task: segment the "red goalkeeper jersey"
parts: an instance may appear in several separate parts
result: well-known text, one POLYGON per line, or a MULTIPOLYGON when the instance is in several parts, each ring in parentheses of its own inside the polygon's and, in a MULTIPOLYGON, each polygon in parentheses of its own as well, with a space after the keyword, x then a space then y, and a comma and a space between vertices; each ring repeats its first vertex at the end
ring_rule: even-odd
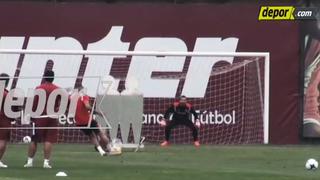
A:
POLYGON ((78 99, 76 111, 75 116, 76 124, 77 126, 86 125, 89 123, 90 115, 90 111, 86 108, 85 104, 90 102, 90 97, 86 95, 85 95, 83 96, 82 96, 78 99))

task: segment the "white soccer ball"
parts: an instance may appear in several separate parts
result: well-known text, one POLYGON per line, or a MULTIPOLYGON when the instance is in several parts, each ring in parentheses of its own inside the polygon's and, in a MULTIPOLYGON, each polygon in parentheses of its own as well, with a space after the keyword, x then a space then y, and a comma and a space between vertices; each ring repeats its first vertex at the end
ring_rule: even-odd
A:
POLYGON ((308 159, 305 165, 305 168, 308 170, 314 170, 318 168, 318 161, 314 159, 310 158, 312 159, 308 159))
POLYGON ((111 147, 110 152, 113 153, 120 153, 118 154, 122 153, 122 148, 117 146, 113 146, 115 147, 111 147))
POLYGON ((121 140, 116 138, 117 139, 113 139, 111 143, 111 147, 110 148, 111 152, 118 153, 122 153, 122 144, 121 140))
POLYGON ((23 142, 26 143, 30 143, 31 141, 31 137, 30 136, 27 136, 23 137, 23 142))

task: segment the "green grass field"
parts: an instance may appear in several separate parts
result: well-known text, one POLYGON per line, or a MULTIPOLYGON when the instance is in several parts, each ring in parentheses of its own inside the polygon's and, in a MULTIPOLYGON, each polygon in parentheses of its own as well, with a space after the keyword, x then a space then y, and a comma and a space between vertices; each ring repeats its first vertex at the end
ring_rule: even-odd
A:
POLYGON ((141 152, 136 153, 132 152, 125 152, 122 156, 101 157, 94 151, 92 145, 73 145, 61 144, 55 146, 52 162, 54 168, 49 170, 41 168, 43 160, 42 155, 42 148, 35 160, 35 167, 30 169, 26 169, 22 167, 26 159, 26 145, 10 145, 5 156, 4 161, 9 165, 9 169, 0 169, 0 180, 47 180, 56 179, 85 180, 89 179, 110 180, 158 180, 167 179, 200 180, 217 179, 221 180, 264 179, 287 179, 293 180, 320 179, 320 169, 315 171, 308 171, 304 169, 304 164, 307 159, 311 157, 320 159, 320 146, 229 146, 203 146, 197 149, 192 146, 178 145, 165 148, 161 148, 158 146, 148 146, 141 152), (54 177, 58 171, 63 171, 67 173, 69 177, 54 177))

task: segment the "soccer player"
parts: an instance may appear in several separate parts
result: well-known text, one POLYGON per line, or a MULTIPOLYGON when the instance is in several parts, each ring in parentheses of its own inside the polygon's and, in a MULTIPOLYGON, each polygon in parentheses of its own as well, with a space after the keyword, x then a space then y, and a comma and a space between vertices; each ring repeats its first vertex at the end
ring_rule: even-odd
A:
MULTIPOLYGON (((29 167, 33 167, 33 159, 36 153, 38 143, 44 142, 44 157, 43 168, 53 168, 50 164, 50 159, 52 151, 53 145, 53 144, 57 142, 58 133, 58 129, 37 129, 36 128, 35 133, 32 137, 32 141, 29 146, 28 150, 28 154, 27 163, 23 166, 27 168, 29 167)), ((35 89, 42 89, 46 91, 46 99, 47 97, 46 103, 48 99, 48 98, 53 91, 59 88, 59 87, 54 84, 53 85, 54 77, 54 72, 50 70, 46 70, 44 74, 44 83, 43 83, 35 89)), ((58 122, 57 118, 53 118, 48 116, 48 115, 45 109, 40 118, 34 119, 32 119, 35 124, 36 127, 56 127, 58 126, 58 122)), ((38 99, 36 95, 34 102, 34 107, 37 107, 38 103, 38 99)), ((57 110, 59 106, 59 101, 56 101, 55 106, 57 110)), ((44 108, 47 109, 47 103, 44 108)))
MULTIPOLYGON (((6 150, 7 142, 8 141, 10 140, 10 129, 1 129, 0 132, 0 168, 5 168, 9 167, 2 162, 2 158, 6 150)), ((4 104, 6 96, 7 96, 8 90, 6 89, 4 89, 2 102, 2 108, 0 112, 0 127, 3 128, 11 127, 11 119, 6 116, 4 112, 4 104)), ((5 88, 8 86, 9 80, 9 75, 4 73, 3 73, 1 74, 0 75, 0 82, 5 84, 5 88)))
MULTIPOLYGON (((91 111, 93 111, 92 107, 90 103, 90 97, 84 93, 83 88, 83 86, 80 86, 76 89, 78 89, 80 96, 78 99, 76 108, 75 117, 76 125, 79 127, 88 127, 88 126, 90 119, 91 111)), ((108 146, 109 140, 105 133, 98 127, 100 127, 96 121, 92 119, 91 121, 90 128, 86 129, 86 128, 80 130, 86 135, 90 137, 91 142, 95 145, 95 148, 100 154, 102 156, 106 155, 106 151, 109 151, 111 154, 109 146, 108 148, 108 146)), ((72 95, 71 98, 73 98, 72 95)))
POLYGON ((190 128, 192 131, 194 141, 194 145, 197 147, 201 146, 200 145, 198 137, 198 132, 196 127, 200 128, 200 123, 198 119, 198 115, 195 111, 191 104, 187 102, 187 100, 186 96, 180 96, 179 101, 175 102, 169 107, 165 113, 164 117, 164 121, 161 121, 161 125, 165 126, 165 141, 160 145, 163 146, 168 146, 170 137, 171 131, 175 126, 180 125, 184 125, 190 128), (191 114, 193 115, 196 120, 196 123, 195 126, 191 120, 191 114), (173 116, 171 121, 167 121, 172 113, 173 116))
POLYGON ((319 64, 320 60, 320 56, 316 59, 314 63, 312 63, 306 71, 305 90, 304 115, 303 128, 303 133, 305 137, 320 137, 320 124, 319 103, 319 91, 318 86, 320 82, 320 68, 319 64))

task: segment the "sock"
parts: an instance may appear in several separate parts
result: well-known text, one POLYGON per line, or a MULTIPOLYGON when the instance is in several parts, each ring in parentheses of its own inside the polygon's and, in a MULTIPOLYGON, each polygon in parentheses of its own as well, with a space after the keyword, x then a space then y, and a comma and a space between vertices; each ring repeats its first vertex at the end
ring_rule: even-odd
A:
POLYGON ((108 143, 107 146, 107 150, 110 151, 111 151, 111 143, 108 143))
POLYGON ((34 163, 33 162, 33 158, 29 157, 27 159, 27 163, 30 164, 34 163))
POLYGON ((44 159, 44 164, 49 164, 49 159, 44 159))
POLYGON ((100 154, 104 154, 105 152, 102 148, 101 146, 97 146, 97 148, 100 154))

